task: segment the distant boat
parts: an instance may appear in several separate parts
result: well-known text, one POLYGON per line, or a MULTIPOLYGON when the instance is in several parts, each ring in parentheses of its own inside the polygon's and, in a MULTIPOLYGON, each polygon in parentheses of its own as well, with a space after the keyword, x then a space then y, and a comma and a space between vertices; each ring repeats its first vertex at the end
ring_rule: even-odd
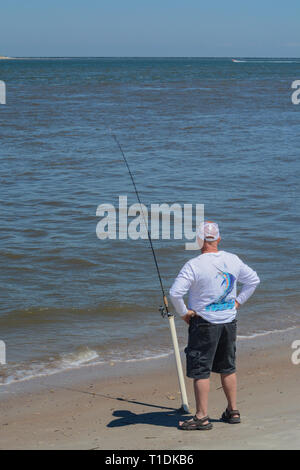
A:
POLYGON ((232 62, 236 63, 245 62, 245 61, 234 59, 232 59, 232 62))

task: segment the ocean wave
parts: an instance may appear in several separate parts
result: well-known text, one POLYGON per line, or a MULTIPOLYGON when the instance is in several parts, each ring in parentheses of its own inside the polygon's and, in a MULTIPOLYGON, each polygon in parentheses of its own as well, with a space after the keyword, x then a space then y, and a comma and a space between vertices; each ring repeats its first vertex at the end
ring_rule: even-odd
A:
MULTIPOLYGON (((118 301, 113 299, 110 301, 103 302, 93 306, 71 307, 62 307, 34 306, 26 308, 13 310, 1 313, 0 318, 0 326, 2 331, 6 328, 12 327, 17 328, 24 328, 31 324, 36 326, 47 323, 55 323, 59 324, 66 321, 70 323, 71 319, 79 320, 84 317, 85 321, 96 318, 103 320, 107 319, 111 321, 116 320, 120 321, 124 319, 128 320, 136 318, 137 314, 142 313, 153 313, 153 306, 147 304, 143 305, 122 301, 118 301)), ((158 307, 154 312, 158 311, 158 307)))
POLYGON ((71 353, 64 353, 58 358, 49 358, 49 361, 41 362, 35 362, 26 364, 18 365, 17 364, 12 367, 4 366, 0 375, 0 386, 7 385, 17 382, 26 381, 31 379, 53 375, 63 371, 81 367, 96 360, 99 356, 97 352, 88 348, 84 348, 79 351, 71 353))
POLYGON ((238 334, 237 339, 253 339, 262 336, 266 336, 272 334, 279 333, 283 333, 287 331, 292 330, 299 328, 299 326, 294 326, 284 329, 277 330, 279 329, 270 330, 256 333, 255 333, 248 335, 239 335, 238 334))
POLYGON ((2 251, 1 249, 0 253, 0 257, 3 258, 5 258, 9 260, 20 260, 24 258, 25 258, 25 254, 14 252, 2 251))
MULTIPOLYGON (((76 351, 69 353, 63 353, 56 358, 51 357, 47 360, 28 363, 9 365, 4 366, 0 375, 0 386, 9 385, 13 383, 25 381, 40 377, 46 377, 70 370, 83 367, 98 366, 111 366, 129 363, 135 363, 166 358, 172 355, 174 352, 172 348, 159 351, 153 351, 146 349, 132 353, 124 352, 122 358, 122 353, 118 355, 114 351, 110 351, 110 354, 105 357, 100 354, 97 350, 86 347, 81 347, 76 351)), ((259 337, 274 334, 282 333, 299 328, 298 325, 279 330, 277 329, 255 333, 248 335, 238 335, 237 340, 253 340, 259 337)), ((180 348, 182 354, 184 347, 180 348)))
POLYGON ((4 366, 0 375, 0 387, 18 382, 28 381, 37 378, 50 376, 69 370, 77 369, 82 367, 106 365, 115 366, 113 365, 118 364, 147 361, 164 358, 170 356, 173 352, 173 350, 163 352, 155 353, 145 350, 141 356, 142 357, 135 357, 119 359, 99 360, 100 357, 98 352, 87 347, 78 352, 60 354, 59 358, 49 358, 49 361, 24 364, 17 364, 12 367, 4 366))

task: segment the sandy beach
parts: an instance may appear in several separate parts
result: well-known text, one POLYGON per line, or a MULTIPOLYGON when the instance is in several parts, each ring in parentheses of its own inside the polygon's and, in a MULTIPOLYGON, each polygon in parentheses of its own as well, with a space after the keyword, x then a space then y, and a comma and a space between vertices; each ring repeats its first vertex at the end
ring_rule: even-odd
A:
MULTIPOLYGON (((285 332, 259 337, 254 340, 238 341, 238 370, 239 374, 238 395, 238 405, 242 415, 242 424, 233 426, 220 422, 219 418, 225 406, 224 399, 218 376, 213 374, 211 383, 210 414, 214 427, 210 432, 183 432, 177 429, 177 423, 181 416, 175 410, 181 405, 173 357, 144 361, 102 366, 92 366, 0 387, 1 405, 0 432, 1 449, 151 449, 300 449, 300 412, 299 401, 300 367, 291 362, 291 343, 300 337, 300 329, 296 328, 285 332)), ((187 386, 191 412, 194 412, 192 381, 188 379, 187 386)))

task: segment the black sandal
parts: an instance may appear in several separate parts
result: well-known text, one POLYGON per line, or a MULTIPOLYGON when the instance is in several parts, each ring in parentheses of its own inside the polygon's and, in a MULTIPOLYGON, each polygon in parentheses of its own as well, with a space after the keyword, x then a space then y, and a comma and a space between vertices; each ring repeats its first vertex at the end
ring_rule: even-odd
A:
POLYGON ((223 411, 223 413, 221 419, 223 421, 230 424, 237 424, 241 422, 239 410, 233 410, 229 411, 227 407, 224 413, 223 411), (234 416, 234 415, 238 415, 239 416, 234 416))
POLYGON ((209 417, 207 416, 203 418, 199 419, 196 415, 190 420, 185 421, 180 425, 178 427, 179 429, 184 430, 209 430, 213 427, 212 423, 208 422, 207 424, 202 424, 206 421, 209 421, 209 417))

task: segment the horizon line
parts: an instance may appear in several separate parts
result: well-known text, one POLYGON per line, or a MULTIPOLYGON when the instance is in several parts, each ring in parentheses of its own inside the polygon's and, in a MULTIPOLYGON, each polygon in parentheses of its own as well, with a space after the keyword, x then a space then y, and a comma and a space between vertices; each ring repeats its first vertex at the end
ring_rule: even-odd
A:
POLYGON ((290 56, 240 56, 236 55, 212 56, 178 56, 172 55, 168 56, 142 55, 104 55, 98 56, 90 55, 68 56, 64 55, 58 56, 54 55, 48 56, 42 56, 38 55, 30 56, 8 56, 0 55, 4 59, 16 59, 39 58, 117 58, 155 58, 160 59, 167 58, 165 59, 171 58, 196 59, 207 58, 216 59, 231 58, 254 59, 289 59, 300 59, 300 57, 290 56))

